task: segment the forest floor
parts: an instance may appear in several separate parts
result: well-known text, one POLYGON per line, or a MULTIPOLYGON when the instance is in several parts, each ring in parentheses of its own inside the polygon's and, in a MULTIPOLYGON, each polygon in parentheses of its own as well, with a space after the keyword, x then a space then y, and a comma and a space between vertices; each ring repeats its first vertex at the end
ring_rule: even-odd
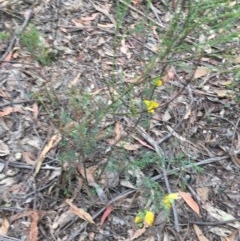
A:
MULTIPOLYGON (((201 240, 238 241, 240 236, 240 102, 239 45, 228 45, 218 50, 222 55, 209 56, 207 49, 198 60, 189 58, 190 48, 177 58, 184 58, 179 66, 173 61, 166 67, 157 60, 154 68, 147 78, 161 74, 161 82, 156 89, 155 99, 161 106, 138 118, 122 114, 122 109, 117 105, 119 112, 113 111, 102 118, 101 110, 114 102, 111 97, 135 84, 131 97, 127 98, 121 103, 128 103, 132 97, 137 104, 145 89, 137 78, 145 67, 147 60, 157 54, 161 34, 157 34, 156 28, 134 28, 152 19, 161 30, 167 27, 175 1, 168 8, 165 1, 153 1, 152 8, 146 10, 145 1, 133 1, 129 6, 118 0, 118 5, 128 6, 121 26, 117 27, 117 4, 112 0, 22 1, 12 1, 0 0, 0 172, 0 240, 54 241, 95 240, 142 240, 146 241, 161 240, 201 240), (218 71, 218 65, 226 64, 227 71, 218 71), (229 54, 230 46, 234 51, 231 59, 222 56, 229 54), (136 223, 136 216, 142 220, 142 225, 136 223), (112 84, 113 75, 118 80, 112 84), (152 221, 151 213, 156 216, 152 221)), ((238 25, 232 27, 240 30, 238 25)), ((189 37, 188 42, 195 41, 189 37)))

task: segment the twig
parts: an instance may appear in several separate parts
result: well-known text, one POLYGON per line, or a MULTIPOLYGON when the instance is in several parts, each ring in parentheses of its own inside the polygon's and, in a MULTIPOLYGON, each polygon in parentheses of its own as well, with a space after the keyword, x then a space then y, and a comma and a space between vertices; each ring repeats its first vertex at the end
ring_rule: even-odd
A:
POLYGON ((174 127, 169 133, 159 140, 157 142, 158 145, 162 144, 164 142, 170 138, 173 134, 179 127, 182 123, 184 119, 184 116, 174 127))
POLYGON ((164 28, 166 27, 162 24, 157 22, 152 18, 148 16, 134 7, 127 3, 123 0, 120 0, 118 1, 125 5, 130 9, 145 17, 149 20, 151 21, 158 26, 162 28, 164 28))
POLYGON ((204 222, 206 221, 198 221, 192 220, 188 220, 188 223, 200 225, 212 226, 223 225, 230 223, 237 222, 235 221, 240 221, 240 217, 237 217, 237 218, 229 220, 223 221, 210 222, 208 221, 204 222))
MULTIPOLYGON (((221 161, 230 157, 229 155, 224 155, 226 156, 219 157, 209 158, 198 162, 193 164, 189 164, 180 168, 175 168, 169 171, 167 171, 167 175, 170 175, 176 173, 178 171, 191 168, 198 166, 199 166, 215 162, 221 161)), ((163 174, 158 174, 160 175, 157 175, 153 177, 152 176, 152 180, 154 180, 155 181, 160 179, 163 178, 163 174)))
POLYGON ((32 9, 28 11, 27 16, 26 16, 24 21, 19 31, 16 31, 14 36, 10 42, 7 49, 3 55, 0 60, 0 62, 4 61, 4 60, 9 53, 10 53, 14 46, 16 42, 19 38, 19 36, 25 29, 27 25, 33 14, 33 10, 32 9))
POLYGON ((13 237, 6 236, 0 235, 0 241, 20 241, 23 239, 17 239, 13 237))
POLYGON ((159 17, 155 7, 154 7, 150 1, 148 3, 152 11, 157 19, 159 24, 162 26, 164 26, 161 21, 159 17))
POLYGON ((4 108, 4 107, 16 105, 21 104, 34 102, 38 102, 41 101, 37 99, 33 99, 31 100, 26 100, 15 102, 11 102, 3 104, 0 105, 0 109, 4 108))

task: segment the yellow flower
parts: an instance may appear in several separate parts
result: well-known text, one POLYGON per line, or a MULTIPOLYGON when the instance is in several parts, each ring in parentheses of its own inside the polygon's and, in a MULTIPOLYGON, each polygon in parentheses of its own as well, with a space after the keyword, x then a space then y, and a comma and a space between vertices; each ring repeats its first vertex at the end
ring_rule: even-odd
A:
POLYGON ((158 78, 154 78, 153 81, 153 85, 158 86, 158 87, 163 85, 163 82, 160 78, 156 77, 158 78))
POLYGON ((163 200, 163 203, 166 208, 169 209, 171 208, 172 204, 174 201, 175 200, 179 198, 179 195, 176 193, 171 193, 167 195, 166 195, 163 200))
POLYGON ((135 223, 138 224, 143 222, 143 218, 139 215, 137 215, 134 220, 135 223))
POLYGON ((160 107, 159 106, 158 102, 154 101, 144 100, 144 102, 147 108, 147 111, 150 113, 154 113, 156 108, 160 107))
POLYGON ((154 221, 154 213, 150 211, 142 211, 138 213, 134 220, 135 223, 138 224, 139 227, 142 227, 143 225, 144 224, 150 226, 152 226, 154 221))
POLYGON ((144 219, 144 223, 148 225, 148 226, 152 226, 154 222, 154 213, 150 211, 146 211, 145 218, 144 219))

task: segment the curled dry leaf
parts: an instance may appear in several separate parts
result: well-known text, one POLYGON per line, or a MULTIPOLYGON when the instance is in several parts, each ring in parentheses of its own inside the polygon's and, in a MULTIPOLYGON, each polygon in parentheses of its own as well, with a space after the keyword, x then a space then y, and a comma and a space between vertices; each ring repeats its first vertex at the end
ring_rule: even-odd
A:
POLYGON ((23 159, 26 163, 31 165, 35 165, 35 158, 36 158, 33 153, 29 152, 23 152, 22 155, 23 159))
POLYGON ((0 112, 0 117, 6 116, 14 112, 19 112, 21 113, 22 111, 21 106, 17 106, 11 107, 10 106, 3 108, 0 112))
POLYGON ((37 175, 45 158, 46 155, 49 151, 50 150, 57 145, 62 138, 60 134, 56 134, 52 136, 45 147, 43 149, 36 161, 35 171, 34 174, 34 178, 37 175))
POLYGON ((79 208, 73 204, 72 203, 70 199, 66 199, 66 203, 70 206, 70 210, 76 215, 80 218, 92 224, 94 224, 94 223, 93 219, 91 215, 85 211, 83 209, 79 208))

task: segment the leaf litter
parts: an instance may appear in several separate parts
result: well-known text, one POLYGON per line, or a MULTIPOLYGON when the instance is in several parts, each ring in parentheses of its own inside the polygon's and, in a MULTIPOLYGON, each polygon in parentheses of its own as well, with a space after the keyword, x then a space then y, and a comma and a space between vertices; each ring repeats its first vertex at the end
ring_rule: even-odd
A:
MULTIPOLYGON (((51 67, 40 65, 28 51, 18 45, 17 54, 13 56, 14 47, 5 58, 0 70, 0 128, 1 140, 0 161, 3 166, 0 173, 2 204, 0 211, 4 214, 1 225, 1 235, 18 238, 27 236, 23 231, 28 228, 28 240, 35 240, 44 237, 44 233, 51 237, 69 240, 68 226, 73 230, 79 230, 79 226, 84 224, 83 220, 93 224, 94 215, 102 209, 102 222, 100 216, 96 222, 102 225, 103 234, 90 225, 86 228, 87 238, 94 236, 96 240, 105 240, 107 235, 114 240, 154 240, 151 235, 157 235, 170 220, 155 221, 151 227, 138 229, 132 221, 138 210, 145 207, 141 197, 144 193, 135 185, 142 182, 145 175, 154 176, 159 169, 155 167, 147 170, 125 171, 110 177, 108 170, 99 178, 107 151, 85 160, 87 166, 81 166, 77 173, 75 163, 60 162, 61 137, 51 133, 52 128, 59 131, 72 132, 78 124, 79 120, 72 120, 73 125, 60 126, 54 116, 59 115, 59 106, 63 109, 70 109, 66 89, 82 88, 91 89, 94 96, 103 95, 99 90, 104 89, 103 82, 111 77, 112 66, 117 65, 119 69, 126 67, 125 76, 140 76, 144 61, 135 58, 135 51, 144 48, 144 56, 151 55, 160 40, 150 41, 137 33, 132 36, 125 36, 121 39, 117 57, 114 63, 113 58, 116 54, 110 44, 117 24, 114 11, 114 4, 107 1, 101 2, 67 1, 63 3, 55 17, 59 20, 61 31, 56 33, 57 37, 53 39, 53 30, 51 25, 54 19, 47 0, 46 4, 32 6, 35 12, 34 23, 45 23, 38 26, 48 44, 52 43, 59 52, 59 57, 51 67), (24 223, 16 220, 9 226, 6 220, 11 220, 12 214, 23 213, 33 206, 36 210, 29 213, 29 221, 24 223), (126 196, 111 205, 106 205, 114 197, 121 194, 120 190, 131 189, 135 190, 129 202, 126 196), (39 210, 54 210, 53 214, 46 213, 46 220, 38 217, 39 210), (41 101, 31 102, 29 89, 34 96, 44 96, 41 101), (102 176, 116 182, 102 187, 102 176), (113 214, 123 221, 117 228, 112 221, 113 214), (88 183, 79 189, 76 176, 88 183), (73 191, 77 193, 74 200, 69 201, 73 191), (144 46, 136 41, 137 38, 148 44, 144 46), (55 103, 54 95, 58 95, 59 103, 55 103), (34 170, 35 179, 32 183, 31 174, 34 170), (129 182, 127 187, 120 184, 124 182, 129 182), (49 89, 55 94, 47 95, 49 89), (53 19, 51 23, 44 19, 53 19), (79 12, 85 13, 80 17, 79 12), (124 207, 127 200, 128 206, 124 207)), ((220 157, 228 152, 230 158, 215 164, 206 164, 206 169, 201 173, 191 172, 192 184, 204 206, 211 200, 212 209, 207 208, 209 215, 218 220, 234 219, 240 216, 237 206, 239 202, 239 177, 238 173, 239 161, 238 139, 239 131, 238 119, 240 114, 237 98, 237 85, 229 75, 223 73, 220 77, 210 71, 219 63, 209 57, 201 60, 209 65, 197 66, 193 76, 195 81, 186 92, 179 94, 183 101, 177 99, 159 111, 154 107, 154 118, 150 120, 152 127, 148 132, 159 138, 166 138, 165 134, 172 133, 162 147, 172 160, 183 152, 196 163, 208 157, 220 157), (179 116, 183 119, 177 130, 175 124, 179 123, 179 116)), ((109 150, 117 148, 129 151, 129 161, 138 157, 141 150, 154 151, 152 145, 138 136, 128 139, 121 139, 129 129, 121 119, 112 121, 115 125, 115 135, 104 144, 109 150)), ((174 65, 163 73, 163 84, 159 92, 161 99, 160 107, 170 98, 174 96, 182 85, 182 81, 189 73, 182 68, 174 65)), ((233 222, 231 229, 226 225, 211 229, 212 235, 208 233, 208 229, 194 225, 189 229, 194 230, 199 240, 213 240, 220 236, 228 241, 239 227, 239 222, 233 222)), ((11 2, 2 0, 0 5, 4 21, 4 26, 12 35, 16 22, 9 14, 9 9, 18 16, 24 17, 25 10, 30 6, 25 2, 11 2)), ((190 219, 198 219, 194 212, 203 214, 195 200, 195 196, 191 194, 193 198, 185 197, 186 204, 177 199, 174 203, 181 216, 181 224, 190 219)), ((130 25, 134 26, 144 10, 144 1, 134 1, 126 18, 130 25)), ((171 17, 171 11, 167 11, 163 3, 152 2, 153 8, 162 11, 161 23, 167 24, 171 17)), ((124 80, 126 84, 137 83, 143 79, 131 77, 124 80)), ((183 227, 180 233, 194 240, 192 233, 183 227)), ((176 178, 170 175, 171 184, 177 192, 176 178)), ((239 57, 233 57, 232 64, 238 65, 239 57)), ((6 41, 1 41, 1 49, 6 49, 6 41)), ((171 162, 172 168, 179 168, 178 163, 171 162)), ((157 36, 156 28, 150 34, 157 36)), ((156 70, 151 77, 160 75, 156 70)), ((206 47, 205 51, 212 50, 206 47)))

